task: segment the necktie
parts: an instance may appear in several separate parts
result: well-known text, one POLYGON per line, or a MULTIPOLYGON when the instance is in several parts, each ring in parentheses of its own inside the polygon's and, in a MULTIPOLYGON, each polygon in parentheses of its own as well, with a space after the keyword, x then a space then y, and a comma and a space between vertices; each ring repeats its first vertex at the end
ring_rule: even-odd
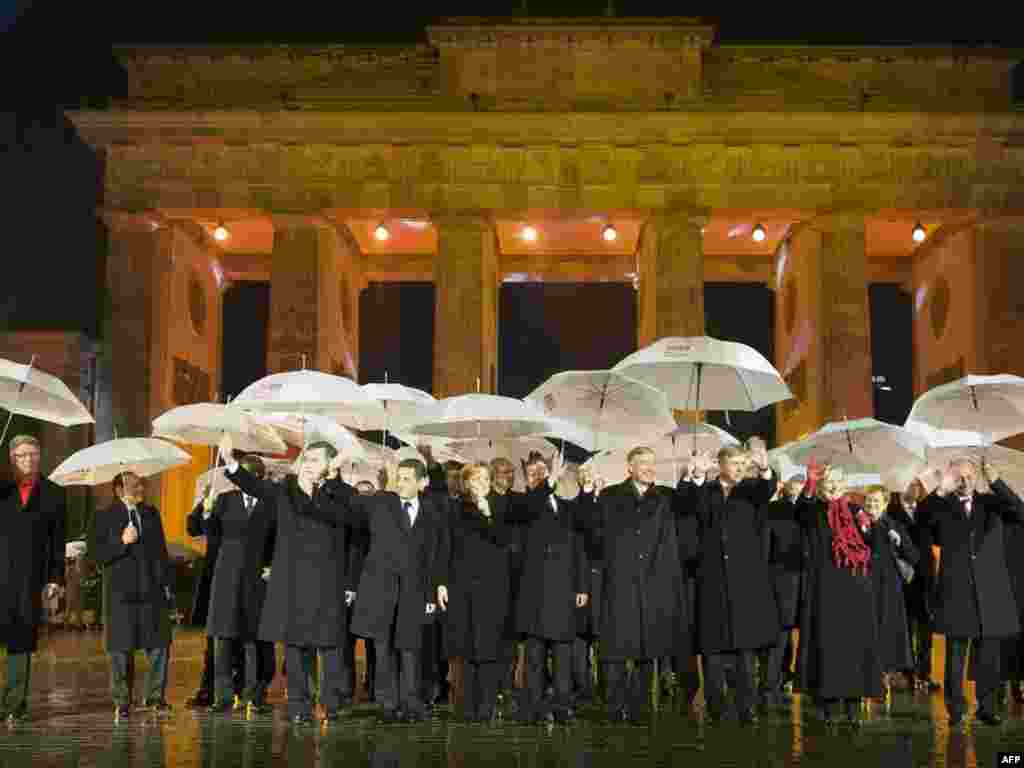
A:
POLYGON ((407 502, 403 502, 403 510, 409 518, 410 527, 414 525, 415 520, 415 516, 413 512, 411 502, 405 501, 407 502))
POLYGON ((138 533, 138 541, 141 541, 141 519, 136 508, 130 508, 129 510, 130 520, 131 524, 135 527, 138 533))
POLYGON ((961 502, 965 515, 969 520, 971 516, 971 497, 962 497, 961 502))
POLYGON ((558 512, 558 506, 556 498, 553 494, 549 498, 550 502, 550 506, 552 510, 557 518, 558 512))
POLYGON ((247 495, 245 497, 245 506, 247 513, 251 515, 252 510, 255 504, 255 498, 247 495))

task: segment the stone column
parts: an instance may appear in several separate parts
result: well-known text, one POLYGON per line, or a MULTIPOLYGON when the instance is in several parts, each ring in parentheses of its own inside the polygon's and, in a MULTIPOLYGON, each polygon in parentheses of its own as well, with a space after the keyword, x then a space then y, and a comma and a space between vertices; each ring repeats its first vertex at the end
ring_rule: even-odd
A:
POLYGON ((638 347, 644 347, 664 336, 699 336, 705 333, 704 300, 704 260, 701 228, 706 221, 706 217, 678 211, 654 214, 644 225, 638 245, 639 284, 638 327, 638 347))
POLYGON ((447 213, 432 217, 438 232, 438 252, 434 261, 435 309, 433 395, 438 398, 476 392, 478 381, 481 393, 495 393, 497 385, 497 344, 498 246, 496 234, 490 221, 477 215, 455 215, 447 213))
MULTIPOLYGON (((704 255, 701 229, 707 221, 706 217, 689 212, 671 211, 652 215, 643 226, 638 244, 638 261, 639 274, 637 340, 639 349, 661 338, 671 336, 701 336, 705 334, 704 296, 704 255)), ((676 421, 681 424, 695 419, 694 411, 674 410, 676 421)), ((696 418, 703 418, 703 413, 697 413, 696 418)))
POLYGON ((780 247, 781 282, 776 294, 776 363, 797 399, 779 404, 777 439, 782 444, 819 429, 825 422, 873 416, 870 323, 867 284, 864 216, 844 213, 819 217, 800 224, 780 247))
POLYGON ((344 228, 303 216, 274 216, 274 244, 271 259, 271 286, 267 362, 268 373, 274 373, 302 369, 304 360, 306 368, 357 378, 358 356, 358 291, 361 286, 361 256, 351 237, 344 228))

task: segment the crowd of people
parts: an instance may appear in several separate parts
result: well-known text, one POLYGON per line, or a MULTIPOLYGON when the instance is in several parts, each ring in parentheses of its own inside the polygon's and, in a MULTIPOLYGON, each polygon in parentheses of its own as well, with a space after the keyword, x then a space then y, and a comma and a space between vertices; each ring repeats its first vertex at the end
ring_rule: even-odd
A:
MULTIPOLYGON (((811 698, 825 723, 859 725, 861 700, 888 696, 900 675, 911 689, 939 690, 932 678, 932 634, 946 635, 944 703, 952 726, 964 721, 964 672, 976 681, 978 723, 999 724, 1000 692, 1009 680, 1014 698, 1021 698, 1020 566, 1010 559, 1024 531, 1024 504, 990 463, 964 459, 894 495, 880 486, 852 495, 841 468, 809 462, 805 475, 780 481, 761 439, 690 457, 675 488, 657 484, 654 451, 640 445, 629 452, 620 483, 534 452, 522 465, 526 492, 512 490, 518 468, 507 459, 463 466, 437 464, 429 449, 382 470, 379 482, 350 485, 341 477, 345 459, 326 441, 307 444, 284 482, 269 482, 259 456, 238 454, 227 437, 219 449, 235 491, 205 495, 188 517, 187 533, 208 538, 207 568, 197 591, 193 621, 205 625, 208 641, 202 681, 189 705, 227 714, 243 706, 251 716, 270 712, 266 693, 276 670, 275 645, 284 646, 288 717, 298 725, 312 723, 317 710, 327 722, 343 717, 359 695, 354 647, 363 638, 369 672, 364 696, 376 701, 384 722, 416 722, 450 698, 449 660, 459 659, 460 716, 481 723, 503 714, 527 723, 569 722, 603 687, 608 719, 638 721, 649 711, 656 668, 675 671, 679 693, 696 715, 695 697, 703 688, 705 721, 756 722, 760 712, 788 706, 792 690, 811 698), (570 472, 579 490, 564 491, 570 472)), ((150 658, 142 705, 164 713, 170 646, 171 568, 159 511, 145 502, 143 479, 127 472, 114 479, 114 504, 97 514, 92 552, 104 572, 104 622, 117 720, 132 717, 133 658, 140 649, 150 658)), ((40 443, 22 435, 9 444, 16 481, 0 493, 0 643, 7 646, 7 676, 0 707, 5 718, 24 719, 42 599, 60 589, 64 568, 64 493, 39 474, 40 443)))

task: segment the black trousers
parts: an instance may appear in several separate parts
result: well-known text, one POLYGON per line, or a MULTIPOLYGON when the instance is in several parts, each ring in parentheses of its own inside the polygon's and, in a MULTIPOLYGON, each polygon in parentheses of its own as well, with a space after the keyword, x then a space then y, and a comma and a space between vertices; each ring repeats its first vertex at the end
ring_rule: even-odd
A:
POLYGON ((463 703, 464 718, 468 719, 490 720, 494 715, 498 689, 506 664, 502 661, 473 662, 465 660, 463 664, 463 684, 464 688, 463 703))
POLYGON ((791 647, 791 632, 788 628, 780 632, 773 645, 759 653, 761 674, 760 679, 760 691, 763 696, 777 697, 781 691, 783 683, 783 676, 785 665, 786 649, 791 647))
MULTIPOLYGON (((213 700, 215 691, 216 643, 216 638, 208 635, 206 639, 202 672, 198 692, 213 700)), ((240 642, 232 644, 231 670, 231 676, 234 694, 241 695, 245 681, 245 656, 244 645, 240 642)), ((273 678, 274 652, 273 644, 270 643, 270 660, 271 666, 270 677, 265 684, 269 685, 273 678)))
POLYGON ((421 696, 426 699, 445 695, 449 688, 448 678, 449 670, 449 662, 445 654, 444 641, 445 625, 441 617, 424 626, 422 644, 420 652, 419 672, 421 680, 422 691, 421 696))
POLYGON ((375 641, 376 665, 376 681, 375 690, 377 702, 381 704, 384 711, 392 711, 401 710, 408 714, 421 715, 425 709, 420 692, 422 651, 395 649, 391 639, 386 641, 379 638, 375 641))
POLYGON ((914 671, 920 679, 930 679, 932 675, 932 662, 933 632, 931 622, 923 617, 908 614, 909 634, 913 651, 914 671))
POLYGON ((833 720, 837 717, 840 704, 842 704, 848 719, 853 720, 857 718, 860 704, 860 699, 856 698, 846 698, 844 699, 827 699, 822 702, 823 716, 829 720, 833 720))
POLYGON ((670 658, 673 670, 677 676, 678 684, 684 690, 688 703, 692 703, 700 689, 701 685, 700 659, 699 655, 677 655, 670 658))
POLYGON ((725 695, 728 675, 732 670, 738 711, 741 718, 753 713, 755 708, 754 687, 754 661, 755 653, 752 649, 731 652, 708 654, 704 654, 705 698, 709 714, 718 717, 723 716, 725 709, 725 695))
MULTIPOLYGON (((115 705, 120 707, 132 705, 135 674, 135 650, 130 651, 117 651, 109 653, 111 665, 111 688, 115 705)), ((143 649, 149 661, 149 666, 144 685, 144 702, 164 701, 165 697, 168 677, 169 655, 169 646, 155 648, 143 649)))
POLYGON ((340 708, 339 687, 341 653, 338 647, 318 648, 307 646, 286 645, 286 662, 293 672, 287 676, 288 704, 288 717, 311 717, 313 710, 313 702, 307 670, 312 669, 318 651, 321 659, 320 674, 320 702, 329 713, 340 708))
POLYGON ((578 636, 573 642, 572 651, 572 684, 575 695, 577 701, 592 701, 594 697, 594 677, 590 657, 590 651, 593 641, 578 636))
POLYGON ((636 659, 631 673, 627 668, 626 661, 606 662, 606 677, 608 689, 608 712, 612 717, 624 712, 630 716, 638 716, 648 705, 654 669, 653 659, 636 659))
POLYGON ((996 694, 1002 682, 1001 676, 1002 644, 1000 639, 986 638, 956 638, 946 637, 945 671, 945 703, 950 717, 956 718, 966 715, 967 702, 963 692, 964 671, 969 645, 977 658, 975 668, 976 695, 979 714, 996 714, 996 694))
POLYGON ((571 707, 571 670, 572 642, 557 642, 530 636, 526 638, 526 693, 524 715, 529 718, 536 718, 547 714, 543 701, 543 696, 546 685, 546 668, 547 652, 550 647, 554 662, 554 684, 555 694, 551 710, 565 715, 571 707))

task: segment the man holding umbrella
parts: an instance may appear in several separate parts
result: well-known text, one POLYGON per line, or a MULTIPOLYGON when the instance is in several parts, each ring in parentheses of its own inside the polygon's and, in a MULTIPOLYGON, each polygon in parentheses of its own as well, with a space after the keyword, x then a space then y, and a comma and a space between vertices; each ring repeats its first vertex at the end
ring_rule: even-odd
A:
POLYGON ((10 440, 10 455, 15 481, 0 489, 0 510, 5 522, 0 528, 0 645, 5 645, 7 652, 7 675, 0 702, 0 717, 21 721, 26 717, 30 679, 30 659, 37 646, 37 633, 44 587, 48 598, 59 591, 64 572, 66 498, 64 490, 39 474, 40 444, 33 436, 21 435, 10 440))
POLYGON ((144 706, 157 712, 168 712, 170 708, 165 699, 171 631, 169 612, 173 575, 159 511, 144 501, 144 482, 139 476, 131 472, 123 472, 113 479, 115 500, 109 508, 97 513, 95 531, 95 559, 105 569, 104 598, 106 648, 111 660, 112 691, 116 706, 115 720, 123 720, 130 716, 134 670, 134 651, 144 649, 150 664, 145 684, 144 706))

